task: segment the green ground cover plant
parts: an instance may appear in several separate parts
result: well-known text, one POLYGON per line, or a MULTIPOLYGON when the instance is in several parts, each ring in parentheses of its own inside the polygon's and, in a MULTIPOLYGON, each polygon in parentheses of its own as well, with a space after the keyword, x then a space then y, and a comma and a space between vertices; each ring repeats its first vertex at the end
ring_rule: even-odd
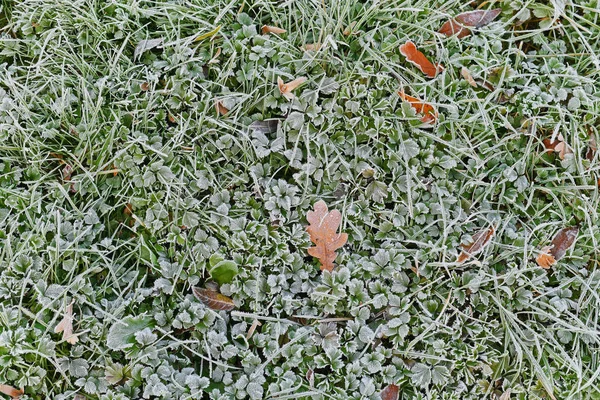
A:
POLYGON ((2 0, 0 8, 0 391, 18 399, 487 399, 600 399, 599 156, 596 151, 600 106, 600 6, 597 0, 462 0, 250 0, 2 0), (321 271, 306 217, 320 199, 342 215, 338 232, 347 234, 347 242, 339 245, 333 269, 321 271), (463 12, 497 9, 497 17, 467 34, 443 35, 439 28, 463 12), (410 40, 438 68, 428 77, 399 50, 410 40), (296 88, 282 87, 301 77, 296 88), (573 242, 557 244, 561 234, 573 242))

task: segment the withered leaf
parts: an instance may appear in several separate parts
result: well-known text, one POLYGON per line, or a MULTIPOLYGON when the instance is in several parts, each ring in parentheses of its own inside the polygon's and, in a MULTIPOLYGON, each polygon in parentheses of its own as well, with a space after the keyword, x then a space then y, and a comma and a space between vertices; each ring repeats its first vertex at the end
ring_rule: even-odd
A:
POLYGON ((597 151, 597 143, 596 138, 593 132, 591 131, 590 130, 589 135, 588 149, 586 153, 586 158, 587 160, 592 161, 597 151))
POLYGON ((54 330, 55 333, 63 333, 62 337, 66 342, 70 344, 74 344, 78 342, 78 337, 74 334, 73 329, 73 302, 66 306, 63 318, 57 325, 54 330))
POLYGON ((460 245, 463 249, 457 259, 457 263, 462 263, 468 259, 482 251, 489 243, 491 239, 495 233, 495 229, 492 225, 490 227, 482 230, 473 235, 473 241, 466 245, 460 245))
POLYGON ((432 124, 436 122, 438 117, 438 113, 436 109, 430 104, 423 101, 419 99, 405 94, 403 90, 398 92, 398 93, 402 100, 409 103, 414 110, 418 113, 423 114, 420 120, 424 123, 428 124, 432 124))
POLYGON ((144 52, 160 46, 163 44, 164 39, 162 38, 156 38, 158 39, 153 39, 143 40, 139 42, 134 51, 134 60, 135 60, 144 52))
POLYGON ((340 225, 342 217, 340 212, 337 210, 328 211, 328 207, 324 201, 321 200, 314 204, 314 211, 307 212, 307 218, 309 225, 307 228, 311 240, 316 246, 308 248, 308 253, 312 256, 318 258, 321 263, 320 270, 325 270, 332 271, 334 267, 333 263, 337 256, 335 251, 340 248, 347 242, 348 236, 346 233, 337 233, 337 230, 340 225))
POLYGON ((307 77, 303 77, 297 78, 292 81, 285 83, 279 76, 277 80, 279 91, 286 99, 291 100, 295 97, 293 93, 290 93, 307 80, 307 77))
POLYGON ((260 121, 255 121, 248 126, 253 131, 265 134, 276 132, 279 124, 279 120, 275 119, 260 121))
POLYGON ((407 60, 416 66, 426 75, 430 78, 434 78, 437 74, 437 73, 442 71, 443 67, 439 64, 434 65, 422 52, 418 50, 416 46, 412 41, 408 40, 406 43, 400 46, 400 50, 401 54, 405 56, 407 60))
POLYGON ((219 115, 225 115, 230 111, 223 105, 222 101, 218 100, 216 100, 215 103, 215 108, 218 116, 219 115))
POLYGON ((576 225, 575 227, 569 227, 561 229, 556 235, 551 243, 552 247, 550 250, 550 254, 558 261, 565 256, 567 250, 571 247, 575 240, 577 236, 579 229, 576 225))
POLYGON ((465 37, 471 34, 471 30, 468 28, 480 28, 490 23, 501 13, 501 9, 493 9, 491 10, 479 10, 462 13, 451 19, 442 25, 439 32, 449 37, 455 35, 459 38, 465 37))
POLYGON ((270 33, 275 34, 282 34, 287 32, 286 30, 277 27, 264 25, 263 27, 262 25, 261 31, 263 35, 270 33))
POLYGON ((197 287, 193 287, 192 290, 194 295, 204 304, 208 307, 214 310, 223 310, 228 311, 234 309, 235 305, 232 299, 217 292, 212 290, 197 287))
POLYGON ((382 400, 397 400, 399 397, 399 388, 397 385, 393 384, 389 384, 381 391, 380 396, 382 400))
POLYGON ((536 259, 536 261, 540 267, 547 269, 553 265, 565 255, 567 250, 572 246, 578 234, 579 229, 576 225, 575 227, 567 227, 560 230, 553 239, 550 246, 544 246, 536 259))
POLYGON ((473 87, 477 88, 478 86, 475 80, 472 76, 470 71, 465 67, 463 66, 461 69, 461 74, 466 81, 473 87))
POLYGON ((24 390, 22 389, 19 390, 11 386, 7 385, 0 384, 0 393, 10 396, 12 399, 16 399, 20 398, 20 396, 24 394, 24 390))
POLYGON ((558 134, 558 135, 555 139, 549 138, 543 140, 544 147, 549 155, 553 152, 559 153, 559 157, 562 161, 564 159, 566 154, 572 154, 572 151, 569 145, 566 143, 562 134, 558 134))

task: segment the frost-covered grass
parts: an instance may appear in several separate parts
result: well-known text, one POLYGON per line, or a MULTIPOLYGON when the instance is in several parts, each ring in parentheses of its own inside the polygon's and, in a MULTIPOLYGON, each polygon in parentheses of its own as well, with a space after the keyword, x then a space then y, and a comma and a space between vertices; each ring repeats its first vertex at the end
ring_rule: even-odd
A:
POLYGON ((380 390, 390 383, 400 386, 400 399, 600 399, 599 155, 588 156, 590 135, 598 139, 600 100, 600 16, 598 0, 425 1, 301 0, 286 1, 2 0, 0 16, 0 383, 24 389, 23 399, 129 399, 378 399, 380 390), (350 235, 331 274, 319 271, 318 262, 307 254, 306 214, 319 198, 343 213, 342 230, 350 235), (217 290, 235 301, 236 310, 213 312, 192 295, 192 286, 213 288, 209 258, 235 262, 240 272, 217 290), (462 40, 435 33, 450 16, 479 7, 503 9, 497 20, 462 40), (577 225, 581 228, 572 250, 548 271, 539 267, 534 259, 560 228, 577 225), (400 55, 399 46, 409 39, 446 70, 430 80, 400 55), (434 128, 421 127, 420 116, 398 98, 398 89, 434 104, 441 115, 434 128), (462 264, 455 263, 462 243, 492 224, 497 233, 482 253, 462 264), (53 331, 72 301, 74 345, 53 331), (277 77, 287 81, 303 76, 307 78, 290 103, 277 90, 277 77), (543 140, 561 135, 572 151, 563 158, 544 152, 543 140), (494 86, 492 91, 470 86, 460 73, 462 67, 494 86), (162 45, 133 56, 140 41, 161 38, 162 45), (253 121, 280 120, 276 131, 252 128, 253 121), (260 35, 264 24, 286 29, 285 34, 260 35), (230 111, 224 116, 215 112, 215 101, 230 111), (304 51, 306 44, 319 44, 318 50, 304 51))

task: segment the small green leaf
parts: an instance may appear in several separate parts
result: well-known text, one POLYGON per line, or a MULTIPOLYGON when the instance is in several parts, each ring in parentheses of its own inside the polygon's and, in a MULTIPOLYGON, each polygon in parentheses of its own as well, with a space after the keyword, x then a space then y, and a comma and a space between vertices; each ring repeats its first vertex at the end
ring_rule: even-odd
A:
POLYGON ((120 321, 113 324, 109 330, 107 337, 107 346, 113 350, 122 350, 127 349, 136 343, 135 333, 140 331, 148 327, 153 327, 153 321, 151 317, 147 316, 130 317, 132 316, 124 318, 120 321))
POLYGON ((210 257, 209 262, 211 268, 216 266, 219 263, 224 260, 224 257, 222 255, 218 254, 214 254, 210 257))
POLYGON ((220 284, 230 283, 233 279, 239 272, 237 264, 233 261, 219 261, 216 265, 212 266, 209 272, 211 276, 214 280, 220 284))

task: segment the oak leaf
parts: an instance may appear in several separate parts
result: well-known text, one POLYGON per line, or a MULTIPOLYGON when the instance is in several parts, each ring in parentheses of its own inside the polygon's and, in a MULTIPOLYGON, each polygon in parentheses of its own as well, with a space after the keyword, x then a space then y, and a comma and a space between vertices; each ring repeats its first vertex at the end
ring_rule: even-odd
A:
POLYGON ((419 99, 405 94, 403 90, 398 92, 400 97, 403 101, 408 102, 411 106, 418 113, 423 114, 420 120, 424 123, 428 124, 432 124, 436 122, 438 118, 438 113, 436 109, 430 104, 423 101, 419 99))
POLYGON ((458 38, 462 38, 471 34, 471 30, 468 28, 480 28, 490 23, 501 13, 501 9, 494 9, 490 10, 478 10, 462 13, 444 23, 439 32, 449 37, 454 35, 458 38))
POLYGON ((461 245, 463 249, 457 259, 457 263, 462 263, 468 259, 482 251, 489 243, 491 239, 495 233, 495 229, 492 225, 490 227, 482 230, 473 235, 472 240, 469 244, 461 245))
POLYGON ((543 268, 548 269, 564 256, 566 252, 573 244, 578 234, 579 229, 576 225, 575 227, 567 227, 560 230, 553 239, 550 246, 546 246, 542 248, 540 254, 536 259, 537 264, 543 268))
POLYGON ((401 54, 405 56, 407 60, 416 66, 426 75, 430 78, 434 78, 437 74, 437 73, 442 71, 443 67, 439 64, 434 65, 422 52, 418 50, 416 46, 412 41, 408 40, 406 43, 400 46, 400 50, 401 54))
POLYGON ((332 271, 334 267, 333 263, 337 256, 335 251, 340 248, 347 242, 348 236, 346 233, 336 233, 342 218, 341 213, 337 210, 328 211, 328 207, 324 201, 321 200, 314 204, 314 211, 307 212, 307 219, 310 225, 307 228, 311 240, 316 246, 308 248, 308 253, 312 256, 318 258, 321 264, 319 269, 324 270, 332 271))
POLYGON ((228 311, 234 309, 235 305, 232 299, 217 292, 212 290, 197 287, 193 287, 192 290, 194 295, 204 304, 208 307, 214 310, 223 310, 228 311))

